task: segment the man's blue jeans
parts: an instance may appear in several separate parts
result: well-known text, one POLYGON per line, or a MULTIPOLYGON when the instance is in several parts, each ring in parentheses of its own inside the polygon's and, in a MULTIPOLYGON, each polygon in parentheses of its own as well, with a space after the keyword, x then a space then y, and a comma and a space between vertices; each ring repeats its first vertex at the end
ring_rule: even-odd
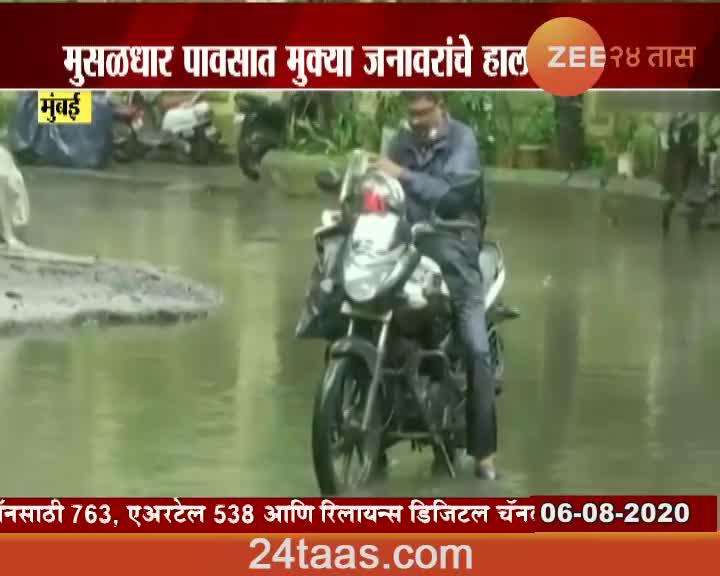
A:
POLYGON ((467 232, 440 232, 420 238, 417 245, 420 252, 434 260, 441 268, 450 293, 457 334, 466 352, 468 372, 467 425, 467 453, 477 458, 484 458, 495 453, 497 448, 497 430, 495 408, 495 385, 492 371, 484 305, 483 279, 479 265, 479 240, 476 234, 467 232))

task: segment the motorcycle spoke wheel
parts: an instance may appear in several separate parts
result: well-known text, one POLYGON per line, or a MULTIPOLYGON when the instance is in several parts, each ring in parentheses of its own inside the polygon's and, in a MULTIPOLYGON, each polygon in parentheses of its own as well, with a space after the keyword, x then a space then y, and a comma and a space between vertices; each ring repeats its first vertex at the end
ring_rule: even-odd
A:
POLYGON ((357 376, 353 375, 342 382, 342 402, 340 408, 340 417, 336 424, 338 428, 336 432, 338 436, 338 442, 342 449, 338 454, 340 462, 335 461, 334 465, 340 464, 340 470, 339 477, 346 488, 355 488, 362 483, 368 472, 369 464, 368 459, 364 457, 364 451, 363 440, 360 436, 359 431, 361 424, 365 396, 363 388, 367 388, 367 382, 360 382, 357 376))
POLYGON ((343 454, 342 471, 339 476, 345 487, 354 488, 362 481, 365 467, 362 456, 354 445, 351 449, 343 454), (358 455, 357 468, 353 467, 354 455, 358 455))
POLYGON ((332 367, 334 380, 331 384, 329 391, 317 402, 315 415, 313 445, 316 472, 321 489, 324 494, 337 494, 360 488, 369 482, 376 467, 382 439, 382 430, 377 408, 371 420, 370 430, 364 435, 361 431, 361 424, 366 402, 370 379, 368 371, 358 363, 345 359, 332 367))

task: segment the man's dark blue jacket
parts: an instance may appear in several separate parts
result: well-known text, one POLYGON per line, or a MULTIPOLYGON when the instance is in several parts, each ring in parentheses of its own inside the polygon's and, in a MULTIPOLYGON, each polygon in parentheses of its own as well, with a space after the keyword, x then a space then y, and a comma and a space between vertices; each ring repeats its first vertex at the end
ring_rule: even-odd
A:
POLYGON ((452 174, 466 173, 471 171, 482 172, 482 167, 479 148, 474 133, 470 127, 448 116, 444 126, 434 139, 422 144, 409 130, 402 130, 397 133, 389 144, 387 154, 390 160, 406 168, 406 175, 399 179, 407 195, 408 217, 411 223, 426 219, 434 209, 440 217, 451 218, 470 213, 484 220, 485 216, 484 187, 481 182, 479 188, 472 190, 463 190, 459 197, 451 197, 449 180, 452 174))

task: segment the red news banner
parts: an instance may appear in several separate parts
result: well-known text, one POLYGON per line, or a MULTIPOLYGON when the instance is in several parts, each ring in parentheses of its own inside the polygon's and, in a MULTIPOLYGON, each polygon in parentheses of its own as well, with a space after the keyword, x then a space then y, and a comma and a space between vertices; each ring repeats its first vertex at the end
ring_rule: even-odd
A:
POLYGON ((660 497, 608 497, 555 496, 511 499, 197 499, 190 498, 144 499, 0 499, 0 533, 264 533, 477 533, 593 532, 716 532, 718 528, 718 506, 716 496, 660 497))
POLYGON ((594 88, 720 88, 720 3, 571 4, 385 3, 302 4, 296 3, 179 3, 43 4, 0 4, 0 16, 5 32, 0 38, 0 48, 8 55, 23 55, 4 59, 0 89, 121 89, 125 88, 240 89, 366 89, 429 88, 438 89, 541 88, 560 93, 594 88), (433 25, 409 25, 416 20, 433 25))

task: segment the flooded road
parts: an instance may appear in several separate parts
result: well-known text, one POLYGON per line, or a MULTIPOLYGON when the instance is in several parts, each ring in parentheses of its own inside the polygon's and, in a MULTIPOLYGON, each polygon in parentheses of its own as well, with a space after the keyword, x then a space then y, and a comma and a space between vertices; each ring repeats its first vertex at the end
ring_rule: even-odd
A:
MULTIPOLYGON (((156 263, 223 290, 225 305, 209 319, 171 327, 84 328, 0 341, 0 493, 4 496, 315 496, 317 492, 311 464, 309 436, 314 390, 322 367, 322 345, 294 340, 293 333, 313 257, 310 234, 326 201, 287 200, 249 184, 234 192, 171 190, 36 174, 27 179, 32 201, 32 243, 40 248, 156 263)), ((481 486, 464 473, 457 481, 432 479, 429 474, 430 454, 397 453, 389 481, 373 494, 462 496, 490 494, 597 493, 720 493, 720 387, 715 379, 720 370, 720 318, 718 298, 720 238, 710 233, 692 241, 679 225, 668 242, 660 237, 658 204, 644 200, 612 200, 602 209, 598 198, 580 193, 497 188, 488 235, 502 243, 509 271, 506 300, 521 310, 522 317, 505 329, 507 356, 505 393, 500 401, 500 482, 481 486)))

